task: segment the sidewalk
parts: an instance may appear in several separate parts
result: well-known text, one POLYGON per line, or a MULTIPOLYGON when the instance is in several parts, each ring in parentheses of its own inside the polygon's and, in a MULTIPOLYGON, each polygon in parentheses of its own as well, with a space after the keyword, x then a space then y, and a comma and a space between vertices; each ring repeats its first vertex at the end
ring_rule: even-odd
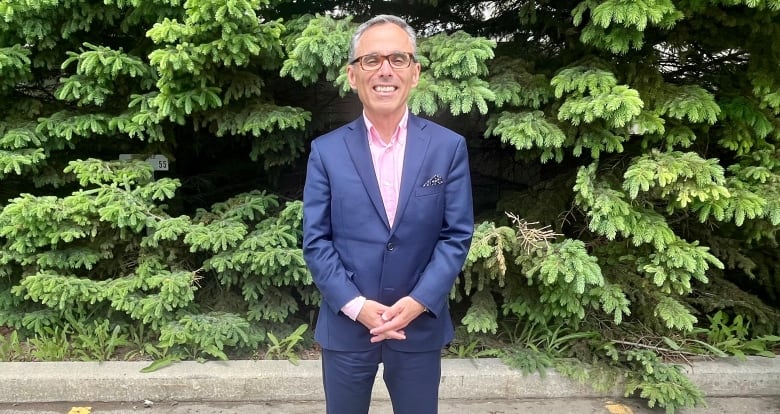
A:
MULTIPOLYGON (((184 403, 188 402, 275 403, 315 402, 323 400, 319 361, 303 360, 297 366, 287 361, 238 361, 180 362, 151 373, 140 373, 149 362, 80 362, 0 363, 0 404, 12 404, 62 402, 141 402, 145 401, 184 403)), ((575 399, 619 399, 623 397, 621 388, 601 394, 550 370, 544 378, 537 374, 524 376, 521 372, 510 369, 497 359, 444 359, 442 368, 441 401, 478 401, 575 399)), ((760 397, 775 401, 780 397, 780 358, 751 357, 743 361, 732 359, 699 362, 684 368, 689 376, 700 388, 707 398, 737 397, 760 397)), ((381 367, 374 391, 374 401, 388 401, 388 395, 381 378, 381 367)))
MULTIPOLYGON (((147 407, 140 402, 122 403, 61 403, 0 405, 0 414, 73 414, 77 413, 102 414, 320 414, 326 411, 324 401, 311 401, 309 402, 252 402, 227 403, 223 402, 187 402, 183 403, 159 402, 147 407)), ((439 414, 667 414, 663 407, 649 408, 646 401, 635 399, 558 399, 488 400, 442 400, 439 405, 439 414)), ((679 409, 675 414, 780 414, 780 397, 729 397, 729 398, 708 398, 707 406, 691 409, 679 409)), ((368 414, 394 414, 389 401, 373 401, 368 414)))

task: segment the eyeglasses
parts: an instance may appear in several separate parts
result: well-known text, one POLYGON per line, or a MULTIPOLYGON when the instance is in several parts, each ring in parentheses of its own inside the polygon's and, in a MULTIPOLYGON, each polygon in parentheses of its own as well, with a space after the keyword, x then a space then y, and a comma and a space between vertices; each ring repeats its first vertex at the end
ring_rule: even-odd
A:
POLYGON ((361 68, 365 71, 374 71, 380 68, 386 59, 393 69, 403 69, 408 68, 415 59, 411 53, 405 52, 395 52, 388 55, 383 55, 376 53, 367 54, 359 57, 349 63, 352 64, 359 62, 361 68))

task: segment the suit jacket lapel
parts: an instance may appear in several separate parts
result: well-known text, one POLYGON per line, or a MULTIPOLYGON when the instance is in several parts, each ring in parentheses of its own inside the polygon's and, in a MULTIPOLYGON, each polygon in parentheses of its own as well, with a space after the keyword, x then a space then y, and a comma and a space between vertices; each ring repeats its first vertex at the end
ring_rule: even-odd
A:
POLYGON ((428 147, 430 142, 430 136, 424 132, 426 124, 423 119, 410 114, 407 126, 407 136, 400 190, 398 204, 394 221, 395 223, 399 223, 402 217, 411 195, 414 189, 415 183, 426 156, 428 147))
POLYGON ((345 135, 345 144, 356 169, 376 211, 384 221, 389 229, 389 223, 382 199, 374 169, 371 153, 369 147, 365 124, 362 116, 347 126, 351 132, 345 135))

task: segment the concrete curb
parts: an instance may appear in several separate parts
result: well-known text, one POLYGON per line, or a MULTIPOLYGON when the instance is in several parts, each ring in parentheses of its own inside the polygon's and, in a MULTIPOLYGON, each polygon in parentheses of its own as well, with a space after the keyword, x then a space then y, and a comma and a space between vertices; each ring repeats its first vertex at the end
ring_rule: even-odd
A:
MULTIPOLYGON (((305 360, 296 366, 287 361, 239 361, 181 362, 148 374, 139 372, 150 362, 0 362, 0 403, 35 403, 69 401, 107 402, 154 401, 211 401, 220 402, 281 401, 317 401, 324 400, 321 383, 320 361, 305 360)), ((621 389, 600 393, 551 371, 545 376, 523 374, 506 366, 499 359, 444 359, 442 368, 441 399, 481 400, 620 397, 621 389)), ((780 396, 780 358, 751 357, 744 360, 727 359, 697 362, 684 370, 708 397, 780 396)), ((381 367, 375 385, 374 398, 378 400, 389 399, 382 380, 381 367)))

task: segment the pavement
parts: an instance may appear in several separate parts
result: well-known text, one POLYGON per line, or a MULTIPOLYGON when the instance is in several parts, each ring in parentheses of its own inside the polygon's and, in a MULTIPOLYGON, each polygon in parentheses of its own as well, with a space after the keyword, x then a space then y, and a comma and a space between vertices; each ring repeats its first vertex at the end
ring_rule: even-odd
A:
MULTIPOLYGON (((140 413, 281 413, 294 414, 325 412, 319 360, 302 360, 296 365, 286 361, 256 360, 180 362, 150 373, 141 372, 150 362, 0 362, 0 414, 61 413, 140 413), (74 410, 82 406, 91 408, 86 411, 74 410)), ((533 374, 527 375, 510 368, 497 359, 444 359, 442 363, 442 377, 440 390, 441 414, 483 413, 487 414, 510 413, 552 414, 607 413, 615 414, 664 413, 663 409, 647 407, 647 401, 625 397, 620 386, 603 394, 550 370, 546 375, 533 374)), ((680 413, 713 414, 767 413, 780 414, 780 358, 749 357, 745 360, 729 359, 696 362, 682 366, 689 377, 704 393, 708 407, 676 411, 680 413)), ((387 391, 382 381, 381 366, 375 383, 371 414, 392 414, 387 391)))

